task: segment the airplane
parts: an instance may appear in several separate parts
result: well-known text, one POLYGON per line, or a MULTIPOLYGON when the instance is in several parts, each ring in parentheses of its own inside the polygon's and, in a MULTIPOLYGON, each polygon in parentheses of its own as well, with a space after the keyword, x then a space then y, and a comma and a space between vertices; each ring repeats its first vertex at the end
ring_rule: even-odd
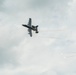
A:
POLYGON ((30 17, 27 25, 25 24, 23 24, 21 25, 28 28, 28 33, 29 31, 28 35, 29 34, 31 38, 32 36, 32 30, 36 32, 34 33, 38 33, 38 25, 36 26, 32 25, 32 19, 30 17))

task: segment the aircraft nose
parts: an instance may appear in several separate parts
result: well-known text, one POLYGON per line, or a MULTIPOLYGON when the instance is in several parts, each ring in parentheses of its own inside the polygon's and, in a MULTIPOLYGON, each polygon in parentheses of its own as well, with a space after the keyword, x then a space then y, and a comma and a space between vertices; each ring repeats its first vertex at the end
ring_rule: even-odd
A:
POLYGON ((22 26, 25 26, 23 23, 22 26))

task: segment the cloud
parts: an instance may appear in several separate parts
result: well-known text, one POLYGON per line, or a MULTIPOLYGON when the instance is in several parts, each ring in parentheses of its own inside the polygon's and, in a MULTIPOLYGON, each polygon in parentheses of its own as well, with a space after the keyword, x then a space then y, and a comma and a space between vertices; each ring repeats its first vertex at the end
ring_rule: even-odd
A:
POLYGON ((76 69, 75 71, 76 65, 75 67, 76 60, 75 62, 76 56, 74 53, 76 48, 75 49, 76 41, 76 34, 75 36, 76 30, 72 28, 75 28, 75 12, 75 1, 65 0, 67 1, 59 0, 43 0, 45 1, 41 0, 19 0, 20 1, 14 0, 6 0, 4 1, 3 1, 2 5, 1 5, 3 9, 0 13, 0 22, 1 20, 0 29, 0 66, 1 64, 0 73, 2 75, 23 75, 27 74, 28 75, 46 75, 44 74, 51 75, 49 74, 56 75, 61 75, 65 74, 66 75, 75 74, 76 69), (37 36, 33 31, 33 36, 31 39, 29 36, 26 28, 24 28, 21 26, 24 22, 25 23, 27 24, 29 16, 30 17, 32 18, 32 22, 34 25, 38 24, 39 26, 39 33, 37 36), (73 16, 71 15, 74 14, 73 16), (53 38, 54 37, 56 38, 53 38))
POLYGON ((4 0, 0 0, 0 11, 4 10, 3 9, 2 4, 3 6, 4 0))

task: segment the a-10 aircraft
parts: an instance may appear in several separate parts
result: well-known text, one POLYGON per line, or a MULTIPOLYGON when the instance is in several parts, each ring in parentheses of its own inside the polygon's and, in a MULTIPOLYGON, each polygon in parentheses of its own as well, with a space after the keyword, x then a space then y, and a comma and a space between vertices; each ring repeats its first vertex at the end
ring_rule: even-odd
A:
POLYGON ((28 28, 28 33, 29 31, 28 35, 29 34, 31 38, 32 36, 32 30, 36 32, 37 34, 38 32, 38 24, 37 26, 33 26, 32 23, 32 19, 30 17, 27 25, 25 24, 23 24, 21 25, 28 28))

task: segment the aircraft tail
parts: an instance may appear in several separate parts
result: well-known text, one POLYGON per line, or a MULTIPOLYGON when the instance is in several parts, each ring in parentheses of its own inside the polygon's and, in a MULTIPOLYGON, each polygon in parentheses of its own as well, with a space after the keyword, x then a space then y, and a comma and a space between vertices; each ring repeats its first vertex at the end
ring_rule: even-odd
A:
POLYGON ((40 33, 38 31, 38 24, 36 27, 36 33, 40 33))

